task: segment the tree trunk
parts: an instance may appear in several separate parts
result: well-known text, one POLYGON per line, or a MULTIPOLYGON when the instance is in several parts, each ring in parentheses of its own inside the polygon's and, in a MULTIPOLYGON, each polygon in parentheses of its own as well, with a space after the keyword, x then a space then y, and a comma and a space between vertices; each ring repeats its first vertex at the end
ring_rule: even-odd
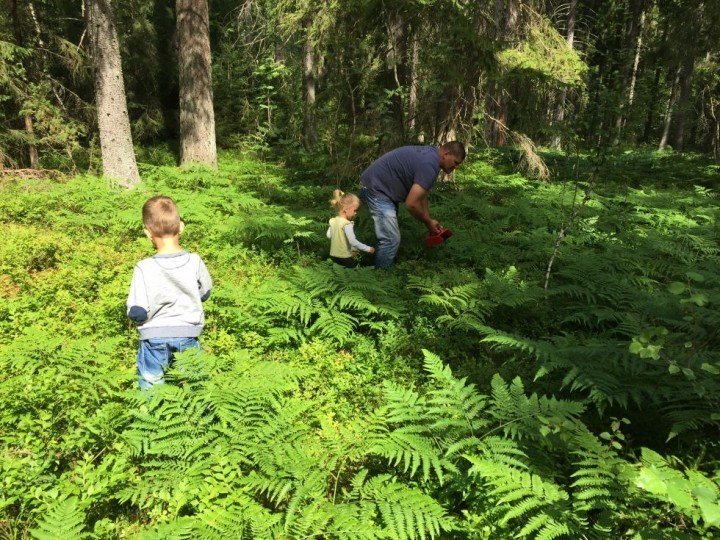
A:
POLYGON ((660 66, 656 67, 651 90, 649 103, 647 109, 647 115, 643 132, 642 141, 647 144, 651 140, 654 124, 655 116, 658 105, 659 98, 660 80, 662 70, 660 66))
POLYGON ((179 69, 180 123, 180 165, 196 162, 217 168, 217 156, 212 86, 212 72, 209 30, 208 0, 176 0, 176 5, 179 69))
MULTIPOLYGON (((39 157, 37 147, 32 141, 28 146, 29 158, 29 164, 31 169, 39 169, 39 157)), ((24 117, 25 129, 27 133, 30 140, 33 141, 35 137, 32 117, 27 114, 24 117)))
MULTIPOLYGON (((648 144, 652 139, 656 113, 660 99, 660 82, 663 68, 656 60, 653 65, 656 65, 647 108, 647 113, 641 142, 648 144)), ((658 49, 663 51, 666 46, 669 30, 669 24, 667 18, 663 23, 660 32, 660 41, 658 49)))
MULTIPOLYGON (((393 138, 402 143, 406 141, 406 130, 404 106, 402 93, 406 85, 406 53, 407 49, 406 42, 407 37, 406 28, 406 23, 401 13, 391 8, 387 16, 386 24, 387 34, 386 52, 385 57, 386 69, 384 79, 385 87, 390 96, 390 116, 392 120, 391 132, 393 138)), ((396 146, 396 141, 389 141, 392 146, 396 146)))
MULTIPOLYGON (((496 77, 490 78, 486 87, 485 109, 486 123, 485 135, 489 145, 500 147, 505 145, 507 141, 509 96, 503 80, 503 73, 498 73, 496 77)), ((494 7, 495 33, 498 40, 503 42, 512 41, 516 32, 519 19, 519 0, 495 0, 494 7)))
POLYGON ((675 107, 675 103, 677 99, 678 89, 680 81, 680 73, 682 68, 678 67, 676 70, 676 75, 673 80, 673 84, 666 108, 663 131, 658 148, 660 151, 664 151, 667 147, 670 137, 670 132, 672 121, 673 112, 675 107))
POLYGON ((668 116, 669 126, 667 124, 663 139, 677 151, 683 150, 686 125, 689 113, 692 108, 691 98, 692 92, 692 84, 696 55, 704 47, 701 29, 701 22, 706 14, 703 0, 695 2, 690 2, 682 12, 683 20, 678 21, 678 26, 674 27, 678 52, 678 68, 674 88, 674 95, 675 99, 672 103, 672 110, 668 116))
MULTIPOLYGON (((35 169, 39 169, 39 159, 37 147, 34 143, 35 138, 34 133, 32 116, 26 113, 24 119, 25 130, 28 136, 28 156, 30 168, 35 169)), ((20 17, 18 9, 17 0, 11 0, 10 7, 13 22, 13 26, 16 44, 21 47, 25 46, 20 17)), ((29 80, 35 81, 36 79, 33 68, 28 65, 24 65, 29 80)), ((17 99, 20 109, 24 108, 20 99, 17 99)))
MULTIPOLYGON (((556 150, 561 150, 562 146, 562 138, 558 130, 561 128, 565 117, 565 105, 567 97, 567 88, 563 88, 560 93, 553 117, 553 122, 556 132, 552 137, 550 143, 550 147, 556 150)), ((568 14, 566 36, 566 42, 569 48, 573 50, 574 44, 574 39, 576 20, 577 4, 577 0, 571 0, 568 9, 568 14)))
POLYGON ((413 36, 411 43, 411 51, 409 75, 408 110, 408 130, 414 137, 417 123, 418 97, 418 73, 420 46, 417 36, 413 36))
POLYGON ((615 119, 615 133, 613 145, 619 144, 634 96, 635 78, 639 64, 642 39, 642 32, 645 16, 645 0, 632 0, 631 5, 631 11, 628 30, 621 54, 621 61, 620 65, 621 77, 620 87, 622 92, 627 88, 627 92, 623 97, 619 113, 615 119), (632 49, 632 58, 629 53, 632 49))
POLYGON ((130 187, 140 182, 133 146, 128 114, 119 46, 112 8, 109 0, 85 0, 85 12, 92 49, 92 56, 94 69, 98 124, 103 168, 103 172, 106 176, 117 179, 122 187, 130 187))
POLYGON ((316 100, 316 87, 315 72, 316 68, 315 57, 315 49, 309 33, 311 23, 309 19, 305 22, 305 39, 303 49, 303 83, 304 105, 303 132, 303 144, 306 149, 310 149, 315 145, 317 140, 314 115, 316 100))
POLYGON ((670 145, 677 151, 682 151, 684 144, 684 134, 689 111, 691 107, 692 81, 695 59, 692 52, 686 52, 685 57, 678 73, 678 98, 675 104, 675 112, 672 119, 672 125, 669 137, 670 145))
POLYGON ((636 87, 638 72, 640 62, 642 47, 642 32, 644 27, 646 15, 644 10, 640 17, 639 29, 632 68, 628 94, 628 106, 632 107, 634 100, 635 87, 636 87))
POLYGON ((453 106, 455 95, 453 89, 446 87, 442 94, 441 99, 438 105, 437 116, 437 121, 433 138, 435 143, 442 143, 456 139, 455 122, 455 107, 453 106))

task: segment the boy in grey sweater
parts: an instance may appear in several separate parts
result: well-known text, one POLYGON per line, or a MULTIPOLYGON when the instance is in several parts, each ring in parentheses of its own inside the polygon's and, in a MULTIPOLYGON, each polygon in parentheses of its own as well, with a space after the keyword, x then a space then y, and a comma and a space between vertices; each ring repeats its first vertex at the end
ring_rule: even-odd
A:
POLYGON ((138 325, 140 342, 137 358, 137 370, 140 388, 148 389, 156 384, 164 384, 164 376, 175 353, 191 348, 201 348, 198 339, 204 325, 204 314, 202 303, 209 298, 212 287, 212 280, 202 259, 197 254, 185 252, 179 244, 179 237, 184 229, 184 224, 180 219, 176 204, 171 198, 164 196, 155 196, 146 201, 142 210, 144 233, 151 240, 157 251, 156 255, 141 261, 135 266, 127 302, 127 316, 138 325))

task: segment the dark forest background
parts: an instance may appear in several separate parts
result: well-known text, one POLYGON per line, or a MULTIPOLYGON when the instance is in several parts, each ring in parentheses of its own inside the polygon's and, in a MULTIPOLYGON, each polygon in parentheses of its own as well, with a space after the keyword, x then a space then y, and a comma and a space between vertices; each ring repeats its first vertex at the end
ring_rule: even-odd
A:
MULTIPOLYGON (((705 152, 720 160, 720 55, 718 33, 720 10, 716 2, 667 0, 539 1, 501 0, 475 2, 422 0, 321 2, 249 0, 245 2, 210 1, 208 17, 212 59, 213 98, 218 146, 229 148, 250 144, 260 147, 298 147, 329 158, 327 172, 339 177, 355 172, 380 153, 401 144, 461 139, 476 148, 523 144, 557 149, 634 148, 705 152)), ((6 0, 0 23, 0 162, 7 167, 31 167, 31 148, 39 155, 33 166, 78 170, 96 167, 99 154, 94 102, 93 73, 83 2, 6 0)), ((139 147, 167 145, 177 153, 179 107, 178 56, 192 54, 178 45, 174 2, 141 0, 118 3, 113 7, 120 48, 133 141, 139 147)))

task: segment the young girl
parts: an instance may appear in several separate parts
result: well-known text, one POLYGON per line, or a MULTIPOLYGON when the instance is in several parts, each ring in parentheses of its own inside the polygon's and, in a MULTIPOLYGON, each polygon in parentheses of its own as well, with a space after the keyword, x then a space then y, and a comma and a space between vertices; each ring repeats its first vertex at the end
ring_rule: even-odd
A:
POLYGON ((355 268, 358 264, 353 258, 352 248, 374 254, 375 247, 365 245, 357 240, 354 233, 354 225, 351 219, 356 215, 360 202, 359 198, 353 194, 345 194, 337 188, 333 193, 333 198, 330 202, 338 211, 337 216, 329 220, 329 227, 326 236, 331 240, 330 253, 330 258, 336 263, 348 268, 355 268))

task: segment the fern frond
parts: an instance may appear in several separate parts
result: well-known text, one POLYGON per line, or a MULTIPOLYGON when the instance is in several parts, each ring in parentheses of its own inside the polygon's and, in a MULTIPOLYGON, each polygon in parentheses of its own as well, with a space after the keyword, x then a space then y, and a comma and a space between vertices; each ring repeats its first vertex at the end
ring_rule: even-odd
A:
POLYGON ((359 492, 361 496, 376 507, 383 525, 385 535, 402 540, 419 538, 419 539, 439 537, 442 532, 448 532, 454 528, 454 521, 436 501, 418 489, 405 486, 395 482, 390 475, 381 475, 368 480, 359 492))
POLYGON ((443 364, 438 356, 423 349, 425 368, 435 386, 428 394, 428 404, 426 414, 435 420, 431 426, 434 432, 446 433, 448 437, 475 437, 478 432, 489 423, 484 415, 487 403, 487 397, 479 393, 473 384, 466 384, 466 379, 455 379, 449 366, 443 364))
POLYGON ((83 532, 85 528, 85 513, 80 509, 77 497, 70 497, 70 498, 54 503, 47 511, 44 517, 40 520, 35 528, 31 529, 31 535, 39 540, 56 540, 60 538, 64 540, 79 540, 90 537, 88 533, 83 532))
POLYGON ((319 337, 333 340, 342 343, 353 333, 359 322, 357 318, 345 313, 322 310, 316 320, 308 330, 308 335, 318 335, 319 337))
MULTIPOLYGON (((524 524, 518 531, 517 536, 526 536, 538 530, 547 538, 552 538, 567 526, 556 521, 557 517, 567 514, 569 507, 569 495, 559 486, 531 472, 510 467, 472 455, 465 455, 466 459, 472 464, 468 474, 476 477, 489 488, 486 495, 497 504, 496 511, 502 514, 499 523, 505 526, 510 526, 512 522, 521 519, 524 524)), ((568 528, 564 534, 569 534, 568 528)))
POLYGON ((181 517, 159 525, 154 526, 152 529, 143 531, 138 535, 138 540, 191 540, 197 537, 198 530, 193 519, 189 517, 181 517))
POLYGON ((544 360, 552 356, 554 349, 549 344, 539 341, 519 337, 497 330, 486 327, 485 336, 481 341, 485 343, 490 343, 493 347, 501 349, 504 348, 515 349, 530 354, 539 360, 544 360))
POLYGON ((493 405, 490 409, 490 414, 500 422, 503 429, 510 437, 518 439, 527 438, 540 438, 552 433, 563 431, 574 432, 578 418, 586 408, 582 403, 557 399, 544 396, 540 397, 536 394, 525 396, 524 386, 519 378, 515 378, 510 385, 506 384, 499 375, 495 375, 492 380, 492 391, 493 405))
POLYGON ((617 507, 618 501, 626 497, 627 490, 622 481, 629 471, 629 464, 618 456, 616 451, 609 445, 604 445, 592 434, 586 430, 578 430, 573 438, 573 443, 576 448, 573 453, 577 458, 572 465, 577 469, 570 476, 575 479, 572 484, 574 499, 574 506, 584 512, 601 509, 606 510, 612 510, 617 507))

